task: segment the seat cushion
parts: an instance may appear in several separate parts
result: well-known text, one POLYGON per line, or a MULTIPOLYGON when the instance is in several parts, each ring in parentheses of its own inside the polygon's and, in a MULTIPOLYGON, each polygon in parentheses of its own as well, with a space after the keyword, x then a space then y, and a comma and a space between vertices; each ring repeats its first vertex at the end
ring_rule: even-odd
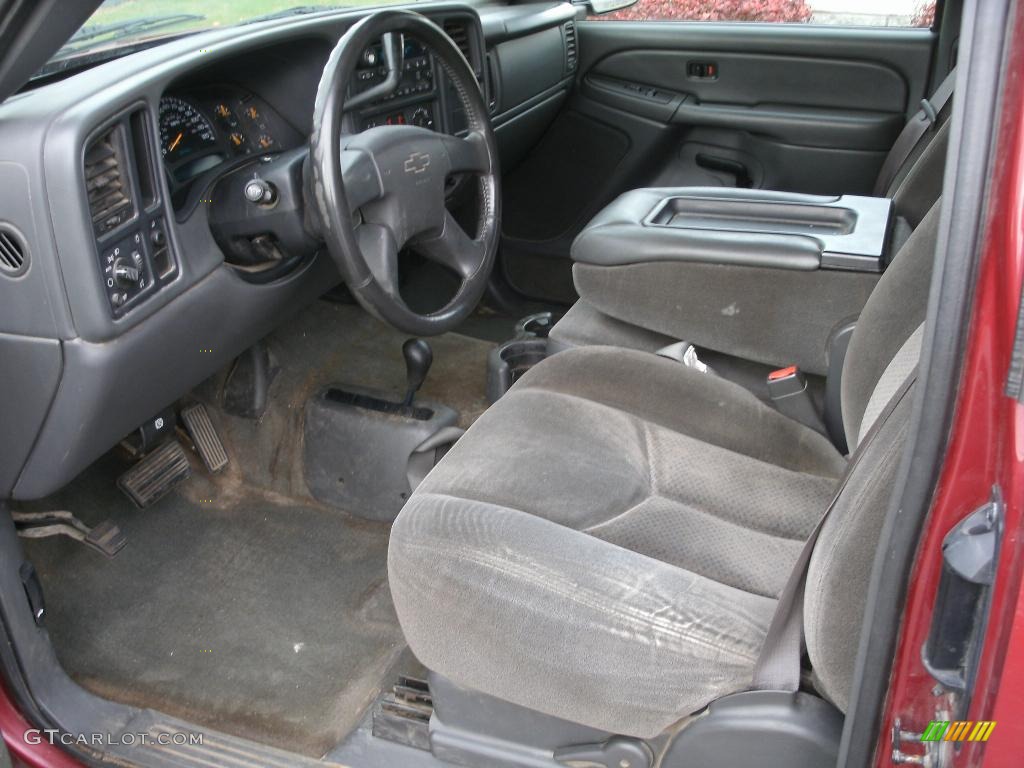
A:
POLYGON ((808 534, 826 505, 846 462, 825 438, 770 409, 741 387, 646 353, 603 347, 587 347, 558 353, 533 369, 475 424, 413 494, 394 525, 389 554, 390 587, 410 647, 426 666, 463 685, 554 716, 613 732, 649 738, 719 696, 745 689, 778 595, 808 534))
POLYGON ((650 352, 655 352, 679 340, 624 322, 603 314, 583 299, 576 301, 554 325, 549 332, 549 350, 553 352, 583 346, 611 346, 650 352))

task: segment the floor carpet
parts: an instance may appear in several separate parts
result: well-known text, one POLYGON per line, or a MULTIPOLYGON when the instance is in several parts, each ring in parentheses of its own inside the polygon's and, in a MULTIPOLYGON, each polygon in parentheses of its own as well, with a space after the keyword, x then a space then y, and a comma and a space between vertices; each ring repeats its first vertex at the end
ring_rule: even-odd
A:
MULTIPOLYGON (((390 598, 386 576, 388 524, 365 521, 314 501, 304 485, 302 467, 302 416, 305 399, 329 383, 353 384, 400 393, 405 383, 400 347, 404 337, 352 306, 318 302, 267 340, 277 370, 267 412, 259 421, 231 416, 215 408, 224 373, 197 390, 193 397, 207 402, 232 462, 218 475, 209 476, 193 456, 194 477, 148 510, 138 510, 115 488, 114 479, 130 465, 118 452, 111 452, 55 497, 22 508, 70 510, 90 525, 111 518, 127 536, 128 544, 112 561, 67 539, 25 540, 26 550, 40 573, 48 605, 47 625, 63 667, 82 685, 97 694, 130 705, 152 708, 207 727, 314 756, 324 755, 352 730, 382 687, 392 683, 389 671, 406 649, 390 598)), ((485 408, 484 388, 487 342, 449 334, 433 340, 435 363, 422 395, 456 407, 467 425, 485 408)))
POLYGON ((47 601, 47 625, 62 665, 80 684, 97 694, 129 705, 152 708, 207 727, 314 756, 322 755, 353 728, 382 685, 388 669, 405 647, 392 607, 386 579, 387 525, 362 521, 331 510, 292 505, 258 494, 236 495, 226 504, 219 500, 216 484, 199 475, 189 481, 189 494, 173 493, 147 510, 137 510, 113 487, 113 479, 126 465, 110 456, 52 501, 91 524, 110 518, 127 534, 127 545, 112 561, 68 539, 25 540, 26 551, 39 572, 47 601))

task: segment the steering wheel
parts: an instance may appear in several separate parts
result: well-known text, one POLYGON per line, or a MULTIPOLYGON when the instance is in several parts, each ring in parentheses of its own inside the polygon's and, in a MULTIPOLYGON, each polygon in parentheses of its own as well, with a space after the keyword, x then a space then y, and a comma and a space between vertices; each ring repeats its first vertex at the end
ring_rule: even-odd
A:
POLYGON ((450 330, 468 316, 482 297, 495 260, 500 230, 500 205, 496 143, 483 97, 469 64, 454 43, 439 27, 417 12, 386 10, 369 15, 350 28, 335 47, 326 64, 316 95, 306 197, 320 234, 354 296, 368 312, 404 332, 419 335, 436 335, 450 330), (409 125, 378 126, 353 135, 343 134, 343 114, 393 93, 403 72, 403 32, 429 48, 453 84, 467 120, 468 132, 464 139, 409 125), (411 310, 399 294, 398 253, 406 246, 454 271, 461 280, 457 292, 444 307, 427 315, 411 310), (468 234, 445 208, 446 181, 455 174, 476 175, 479 187, 476 233, 468 234), (387 72, 385 81, 356 95, 346 95, 364 50, 382 39, 387 72))

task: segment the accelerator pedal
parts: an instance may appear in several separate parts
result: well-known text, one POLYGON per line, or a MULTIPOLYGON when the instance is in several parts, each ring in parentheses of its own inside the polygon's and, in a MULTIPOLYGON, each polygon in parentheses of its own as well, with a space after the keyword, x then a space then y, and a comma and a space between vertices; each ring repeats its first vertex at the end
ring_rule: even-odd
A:
POLYGON ((228 456, 205 407, 201 402, 184 408, 181 413, 181 417, 200 457, 209 472, 216 473, 225 467, 229 462, 228 456))
POLYGON ((433 709, 432 698, 427 682, 415 678, 400 676, 398 682, 391 691, 382 696, 373 712, 372 734, 376 737, 425 750, 430 750, 429 722, 433 709))
POLYGON ((147 508, 162 497, 178 484, 191 476, 191 467, 183 448, 177 440, 172 439, 165 442, 147 455, 134 466, 118 478, 117 485, 139 508, 147 508))
POLYGON ((12 512, 18 535, 24 538, 46 538, 59 535, 67 536, 82 543, 109 558, 113 557, 127 544, 127 539, 117 526, 108 520, 90 528, 68 511, 59 510, 46 512, 12 512))

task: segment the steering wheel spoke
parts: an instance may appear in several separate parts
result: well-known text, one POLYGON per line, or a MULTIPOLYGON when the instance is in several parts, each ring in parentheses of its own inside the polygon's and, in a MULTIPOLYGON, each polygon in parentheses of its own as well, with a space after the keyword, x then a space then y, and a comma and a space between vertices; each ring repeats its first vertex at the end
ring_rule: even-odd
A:
POLYGON ((367 153, 358 149, 344 149, 341 155, 342 176, 349 208, 353 212, 361 208, 365 205, 380 199, 383 195, 383 188, 378 170, 371 156, 367 153))
POLYGON ((482 174, 491 172, 491 165, 485 138, 480 131, 472 131, 464 138, 447 135, 439 136, 448 156, 450 171, 454 173, 471 173, 482 174))
POLYGON ((471 238, 455 220, 451 214, 446 211, 442 229, 439 235, 425 239, 419 239, 412 244, 416 250, 429 259, 450 268, 462 278, 469 278, 477 272, 484 261, 485 251, 484 244, 471 238))
POLYGON ((398 258, 399 246, 391 229, 384 225, 371 223, 364 223, 356 229, 359 248, 365 263, 375 281, 389 298, 400 300, 398 277, 398 258))

